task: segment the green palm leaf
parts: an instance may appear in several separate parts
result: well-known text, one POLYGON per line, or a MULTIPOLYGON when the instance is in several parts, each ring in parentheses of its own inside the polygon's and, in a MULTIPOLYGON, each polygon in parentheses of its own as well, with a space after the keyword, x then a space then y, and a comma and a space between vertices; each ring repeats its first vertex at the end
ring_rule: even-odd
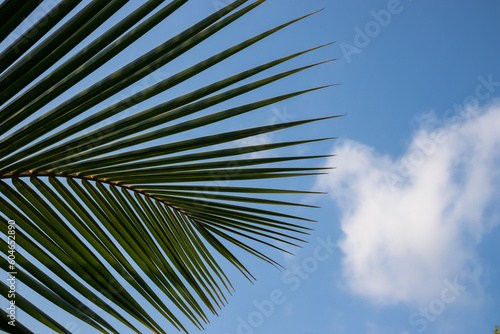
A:
MULTIPOLYGON (((6 272, 16 272, 15 277, 39 297, 102 333, 118 333, 117 325, 139 334, 146 328, 155 333, 166 333, 165 321, 184 333, 188 322, 201 329, 226 302, 233 289, 220 260, 225 260, 250 280, 255 279, 231 249, 240 249, 276 266, 277 262, 259 248, 273 248, 287 253, 289 245, 300 247, 308 233, 311 220, 290 214, 281 208, 307 205, 271 197, 275 195, 310 193, 306 191, 247 186, 241 182, 322 174, 327 168, 296 165, 303 161, 327 157, 323 155, 247 158, 246 154, 316 142, 331 138, 318 138, 241 146, 235 145, 237 140, 324 120, 332 117, 317 118, 210 133, 211 126, 246 113, 326 87, 321 86, 223 108, 220 104, 327 62, 314 63, 251 80, 257 75, 329 44, 298 52, 239 72, 114 121, 112 117, 184 82, 195 82, 199 74, 264 39, 311 15, 306 15, 277 26, 208 57, 204 56, 195 64, 112 104, 106 101, 155 70, 172 62, 213 35, 233 24, 240 18, 261 5, 266 0, 237 0, 181 32, 70 97, 63 99, 63 94, 91 75, 104 70, 103 66, 161 22, 180 12, 187 0, 148 0, 102 33, 102 25, 113 18, 129 2, 124 0, 103 1, 96 0, 84 5, 77 1, 61 1, 0 53, 0 216, 2 236, 0 266, 6 272), (15 231, 15 269, 11 262, 12 246, 6 242, 9 229, 15 231), (101 34, 82 48, 76 48, 97 30, 101 34), (230 184, 219 185, 219 180, 230 180, 230 184), (96 128, 103 120, 109 122, 96 128)), ((5 1, 0 6, 0 39, 5 40, 42 1, 5 1)), ((70 333, 68 329, 26 295, 16 293, 16 306, 38 322, 58 333, 70 333)), ((1 329, 12 332, 28 333, 39 330, 17 320, 15 328, 7 324, 12 318, 4 311, 1 329)), ((9 300, 10 287, 2 282, 2 295, 9 300)))

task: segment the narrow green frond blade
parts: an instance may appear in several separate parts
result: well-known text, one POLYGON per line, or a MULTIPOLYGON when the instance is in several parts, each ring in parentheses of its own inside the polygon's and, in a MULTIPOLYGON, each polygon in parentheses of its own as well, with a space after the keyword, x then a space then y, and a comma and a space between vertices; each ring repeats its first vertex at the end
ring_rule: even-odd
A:
MULTIPOLYGON (((114 316, 133 330, 138 333, 140 332, 136 329, 124 318, 98 296, 76 279, 73 274, 68 273, 64 268, 35 243, 32 242, 29 238, 25 237, 23 231, 16 230, 16 240, 18 244, 22 244, 24 249, 31 254, 36 256, 37 260, 49 268, 68 284, 82 295, 110 314, 114 316)), ((75 272, 79 273, 78 269, 76 269, 72 261, 68 261, 63 252, 50 243, 44 240, 42 234, 33 232, 33 227, 28 223, 28 219, 0 197, 0 202, 2 202, 1 210, 5 215, 14 219, 18 225, 24 226, 24 229, 41 244, 49 250, 53 256, 55 256, 75 272)), ((20 266, 25 268, 29 267, 30 263, 26 263, 23 256, 18 253, 16 259, 20 266)), ((80 273, 78 276, 83 277, 80 273)))
POLYGON ((294 255, 294 254, 282 248, 264 240, 262 237, 271 239, 297 247, 299 246, 291 242, 270 234, 263 233, 254 228, 251 229, 242 227, 241 225, 236 227, 234 224, 221 223, 212 221, 206 221, 200 220, 205 226, 209 226, 218 230, 223 230, 230 233, 253 241, 278 250, 282 252, 294 255))
POLYGON ((250 203, 259 204, 277 205, 294 206, 313 207, 317 208, 316 206, 275 200, 252 197, 234 196, 218 194, 196 193, 189 192, 171 191, 149 191, 153 195, 169 195, 176 196, 187 197, 195 199, 200 198, 215 199, 223 201, 246 202, 250 203))
MULTIPOLYGON (((18 265, 16 268, 16 278, 48 300, 96 329, 101 332, 112 332, 118 334, 118 332, 114 329, 103 319, 84 304, 77 302, 77 299, 66 291, 40 271, 38 269, 36 279, 25 272, 18 265), (63 299, 55 292, 46 287, 42 284, 38 283, 39 280, 44 278, 51 280, 52 286, 56 285, 59 287, 59 291, 64 291, 63 299), (74 303, 68 303, 67 299, 71 299, 74 303), (105 325, 102 327, 98 324, 105 325)), ((4 269, 7 272, 9 272, 9 262, 2 257, 0 260, 0 268, 4 269)), ((1 247, 6 255, 7 245, 3 243, 1 247)), ((20 255, 18 252, 16 255, 16 262, 20 255)))
MULTIPOLYGON (((18 137, 23 137, 22 133, 10 139, 11 146, 15 143, 19 145, 30 142, 26 137, 27 135, 32 136, 41 135, 61 124, 103 100, 100 98, 94 105, 87 96, 84 103, 89 106, 84 108, 80 107, 71 109, 64 117, 58 117, 56 122, 46 120, 37 123, 36 127, 30 132, 30 124, 23 130, 26 134, 23 139, 18 137)), ((281 25, 246 41, 215 56, 216 60, 221 60, 290 25, 312 14, 309 14, 281 25)), ((252 9, 261 2, 257 1, 217 23, 213 26, 201 32, 200 40, 194 43, 198 43, 252 9)), ((33 153, 66 137, 80 130, 75 130, 67 129, 65 134, 56 135, 48 139, 44 140, 43 144, 32 146, 30 150, 11 158, 18 160, 26 156, 29 152, 33 153)), ((130 78, 122 81, 119 85, 120 89, 112 88, 113 94, 128 86, 131 83, 136 81, 149 73, 149 70, 140 70, 130 78)), ((132 101, 134 103, 128 102, 123 105, 128 107, 143 100, 148 97, 148 94, 141 94, 140 98, 135 97, 132 101)), ((207 65, 202 63, 194 69, 188 71, 199 71, 199 67, 203 68, 208 67, 216 61, 208 58, 207 65)), ((163 57, 160 64, 149 64, 149 66, 162 66, 172 58, 168 54, 163 57)), ((114 114, 124 109, 117 108, 116 106, 110 107, 114 114)), ((98 122, 103 119, 95 119, 87 125, 87 127, 98 122)), ((48 116, 53 113, 57 113, 57 111, 52 111, 45 114, 48 116)), ((76 102, 84 97, 75 97, 76 102)), ((191 45, 187 47, 190 48, 195 45, 191 45)), ((176 57, 176 52, 172 51, 176 57)), ((99 114, 94 114, 94 118, 99 114)), ((186 50, 182 49, 181 53, 186 50)), ((105 92, 100 95, 104 96, 105 92)), ((106 97, 112 96, 108 94, 106 97)), ((69 106, 64 108, 70 108, 69 106)))
MULTIPOLYGON (((54 6, 46 15, 41 18, 32 26, 27 30, 12 43, 3 50, 0 55, 0 74, 18 59, 32 46, 37 42, 72 10, 82 1, 76 0, 74 1, 63 1, 54 6)), ((3 11, 1 8, 0 13, 3 11)))
MULTIPOLYGON (((213 84, 208 87, 216 86, 209 90, 200 88, 204 95, 191 93, 181 97, 151 108, 101 128, 50 149, 46 152, 35 155, 26 160, 21 161, 9 167, 13 170, 20 169, 44 170, 50 168, 42 163, 53 162, 50 164, 54 167, 54 161, 66 157, 76 148, 88 147, 94 148, 153 127, 160 125, 191 114, 268 84, 311 67, 326 63, 322 62, 282 73, 239 87, 230 90, 194 103, 182 106, 182 104, 206 95, 229 84, 226 79, 222 81, 223 85, 213 84)), ((103 154, 124 147, 137 144, 141 141, 151 140, 159 137, 151 133, 143 139, 137 137, 133 140, 123 140, 114 145, 109 145, 96 152, 92 151, 91 155, 103 154)), ((39 151, 44 145, 44 140, 27 151, 22 154, 39 151)), ((286 96, 276 97, 275 102, 295 96, 291 94, 286 96)), ((169 135, 168 129, 155 132, 164 136, 169 135)), ((16 155, 4 162, 14 161, 20 155, 16 155)), ((85 120, 74 125, 83 128, 85 120)), ((118 106, 114 105, 106 109, 115 111, 118 106)), ((262 100, 260 108, 266 104, 262 100)), ((254 108, 260 107, 255 103, 254 108)), ((269 98, 268 103, 273 103, 269 98)), ((237 80, 243 80, 246 76, 237 80)), ((136 101, 136 97, 131 101, 136 101)), ((224 114, 229 113, 225 110, 224 114)), ((301 93, 309 92, 308 90, 301 93)))
POLYGON ((201 237, 229 262, 235 266, 250 282, 253 282, 255 279, 248 270, 213 234, 206 230, 200 222, 196 220, 191 217, 190 216, 188 220, 190 224, 197 230, 201 237))
MULTIPOLYGON (((20 308, 35 319, 39 321, 51 329, 58 333, 71 334, 71 332, 65 328, 44 312, 25 298, 18 292, 16 292, 16 306, 20 308)), ((0 285, 0 294, 6 297, 10 288, 2 281, 0 285)))
MULTIPOLYGON (((20 37, 11 34, 0 55, 0 229, 13 228, 11 219, 15 221, 17 280, 28 288, 26 294, 16 296, 16 307, 57 334, 70 332, 57 320, 66 315, 97 332, 166 333, 174 328, 183 333, 192 328, 203 330, 212 315, 217 315, 234 289, 226 269, 239 272, 251 282, 255 280, 240 256, 252 255, 278 268, 283 268, 268 251, 291 252, 294 247, 301 247, 313 230, 315 221, 302 216, 305 209, 316 208, 301 197, 318 192, 292 189, 295 182, 274 186, 285 178, 326 174, 330 168, 310 160, 330 157, 320 153, 298 154, 293 146, 330 140, 315 132, 296 131, 297 138, 263 144, 247 145, 243 141, 283 130, 340 116, 324 117, 312 108, 296 121, 227 127, 235 118, 332 85, 301 83, 299 89, 273 93, 276 84, 298 78, 305 71, 333 60, 300 62, 303 56, 332 43, 311 48, 297 46, 280 58, 264 56, 251 65, 216 70, 243 52, 252 52, 253 46, 270 37, 279 38, 279 34, 315 12, 262 29, 256 23, 254 31, 234 42, 214 42, 243 18, 254 19, 259 16, 249 14, 266 0, 234 0, 193 22, 186 21, 181 10, 189 0, 150 0, 134 3, 127 0, 57 1, 48 8, 38 0, 28 1, 0 0, 0 39, 10 32, 24 31, 20 37), (147 46, 137 41, 159 23, 169 31, 156 31, 155 45, 147 46), (161 68, 162 74, 151 84, 149 75, 161 68), (215 69, 217 80, 209 80, 215 69), (255 152, 270 153, 260 158, 255 152), (129 58, 129 51, 140 53, 129 58)), ((2 323, 0 331, 30 333, 27 323, 17 323, 15 328, 2 323)), ((12 270, 8 257, 0 258, 0 270, 12 270)), ((9 243, 0 241, 0 253, 9 253, 9 243)), ((8 288, 3 282, 0 289, 4 297, 8 288)), ((3 320, 10 320, 4 309, 3 320)))
POLYGON ((206 200, 194 202, 194 201, 181 197, 177 197, 168 195, 158 195, 158 198, 162 199, 174 206, 182 208, 182 211, 191 212, 202 211, 206 210, 209 212, 222 213, 223 216, 232 213, 233 215, 242 214, 242 215, 248 212, 260 215, 266 215, 285 218, 304 220, 308 221, 308 219, 298 217, 282 213, 251 207, 219 202, 215 202, 206 200))
MULTIPOLYGON (((146 250, 141 248, 136 241, 128 231, 124 229, 122 224, 126 224, 130 229, 131 227, 127 219, 121 211, 116 211, 116 207, 114 202, 109 202, 111 199, 105 190, 98 183, 96 188, 87 181, 83 181, 82 184, 91 197, 97 201, 99 206, 108 218, 109 225, 108 226, 108 230, 110 229, 114 232, 114 236, 125 250, 127 250, 127 253, 148 277, 161 287, 163 285, 159 283, 158 276, 163 276, 159 272, 157 267, 154 266, 149 257, 146 250)), ((149 314, 145 313, 142 307, 134 301, 138 310, 142 311, 136 315, 147 318, 149 322, 153 321, 149 314)))
POLYGON ((14 0, 8 2, 2 8, 5 12, 5 16, 2 16, 1 24, 0 29, 0 42, 2 42, 9 34, 13 32, 15 28, 23 22, 28 15, 34 11, 43 0, 22 1, 14 0))
MULTIPOLYGON (((125 171, 134 171, 143 168, 173 165, 173 164, 187 162, 198 162, 202 160, 226 158, 225 157, 241 155, 269 150, 304 144, 327 140, 334 138, 326 138, 324 139, 319 139, 296 141, 266 144, 245 146, 233 148, 208 151, 210 150, 183 155, 172 156, 156 159, 151 159, 146 161, 120 165, 120 170, 125 171)), ((90 172, 79 171, 79 175, 92 175, 110 173, 117 171, 115 167, 106 167, 102 168, 97 168, 90 172)))
POLYGON ((126 152, 73 164, 54 169, 53 171, 57 172, 63 170, 66 172, 84 172, 93 168, 107 166, 122 164, 127 162, 140 160, 184 151, 192 149, 200 148, 237 140, 260 134, 267 133, 308 123, 332 118, 331 116, 321 118, 290 122, 257 127, 241 130, 233 131, 192 139, 141 149, 126 152))
MULTIPOLYGON (((140 131, 188 115, 180 112, 186 108, 178 108, 192 102, 265 70, 273 67, 303 54, 331 44, 331 43, 314 48, 310 49, 279 59, 232 76, 156 106, 137 113, 59 145, 42 154, 38 154, 23 164, 28 165, 34 159, 40 162, 47 161, 47 156, 54 160, 56 154, 60 155, 70 151, 75 148, 84 146, 95 147, 121 138, 120 130, 132 125, 145 124, 135 131, 140 131), (95 142, 92 138, 99 134, 100 142, 95 142), (166 117, 157 117, 168 112, 166 117), (143 123, 144 120, 149 122, 143 123)), ((225 92, 209 98, 190 106, 187 110, 191 113, 221 102, 250 91, 272 82, 314 66, 325 63, 326 62, 319 63, 303 67, 266 78, 225 92)), ((84 120, 75 124, 74 126, 85 127, 84 120)), ((115 111, 118 105, 106 108, 115 111)), ((123 104, 128 101, 122 101, 123 104)))
POLYGON ((0 111, 0 122, 2 131, 6 131, 31 115, 78 82, 93 72, 122 51, 181 6, 188 0, 174 0, 149 18, 111 44, 98 54, 94 55, 102 45, 109 39, 130 27, 148 11, 152 3, 157 1, 149 1, 136 11, 120 22, 106 34, 78 53, 41 80, 30 89, 19 96, 0 111), (40 90, 45 90, 41 95, 40 90))
POLYGON ((157 190, 174 191, 192 191, 200 193, 210 192, 223 193, 230 193, 265 194, 325 194, 324 192, 302 191, 297 190, 279 189, 249 187, 219 186, 221 185, 135 185, 136 188, 141 189, 145 191, 157 190))
POLYGON ((203 228, 219 236, 223 239, 235 245, 248 252, 254 256, 263 260, 264 261, 269 263, 276 267, 282 267, 280 264, 273 260, 269 257, 244 243, 236 239, 220 230, 208 225, 205 225, 201 222, 199 223, 202 224, 203 228))
POLYGON ((7 142, 7 147, 0 148, 0 153, 11 150, 14 145, 20 146, 33 141, 34 136, 38 138, 80 114, 149 74, 151 68, 159 68, 193 47, 249 11, 249 7, 256 7, 255 3, 218 22, 220 16, 219 12, 228 13, 248 0, 237 0, 218 12, 201 21, 177 36, 173 38, 95 84, 31 122, 20 130, 6 137, 2 142, 7 142), (216 23, 209 27, 214 21, 216 23))
POLYGON ((306 242, 303 240, 298 238, 291 235, 280 232, 281 229, 285 230, 285 228, 277 228, 275 225, 273 229, 256 224, 251 224, 236 220, 227 218, 210 215, 205 215, 202 219, 200 215, 196 218, 198 219, 206 224, 211 224, 215 223, 219 225, 228 227, 246 232, 245 234, 256 234, 295 246, 300 247, 286 239, 289 239, 301 242, 306 242))
MULTIPOLYGON (((126 271, 117 269, 123 275, 130 275, 133 279, 126 280, 148 300, 151 304, 155 306, 162 315, 177 327, 183 328, 177 319, 161 301, 158 297, 149 287, 149 286, 121 254, 118 248, 114 255, 126 271)), ((106 206, 99 206, 97 201, 101 200, 98 195, 93 195, 95 190, 86 185, 92 192, 87 193, 87 191, 75 181, 69 179, 68 183, 72 189, 85 204, 106 228, 112 235, 121 245, 127 245, 123 235, 119 233, 122 229, 117 229, 112 221, 114 220, 113 216, 108 214, 106 206)), ((140 261, 140 257, 136 256, 136 252, 129 252, 128 255, 131 256, 134 261, 140 261)), ((107 245, 113 249, 117 247, 111 241, 107 245)), ((142 262, 138 264, 143 270, 142 262)), ((172 295, 168 294, 170 298, 175 299, 172 295)))
POLYGON ((42 73, 68 52, 126 3, 128 1, 120 0, 107 1, 103 0, 95 0, 70 19, 54 33, 44 40, 31 51, 7 70, 0 77, 0 87, 2 87, 2 91, 0 95, 0 104, 4 103, 33 81, 38 75, 42 73))
POLYGON ((168 173, 175 172, 199 171, 208 169, 227 168, 239 168, 249 166, 276 163, 299 160, 308 160, 328 157, 331 155, 323 155, 321 156, 302 156, 286 157, 260 158, 217 161, 188 164, 182 164, 170 166, 165 166, 153 168, 139 169, 132 171, 118 171, 106 173, 95 173, 92 177, 99 178, 103 178, 109 181, 123 182, 127 178, 133 179, 137 177, 146 176, 164 175, 168 173))
MULTIPOLYGON (((215 113, 192 120, 183 122, 175 125, 169 126, 159 130, 153 131, 127 139, 123 139, 113 144, 102 146, 79 155, 76 159, 83 160, 143 143, 175 134, 209 125, 232 117, 288 99, 294 97, 316 90, 324 88, 325 87, 320 87, 287 94, 237 107, 215 113)), ((123 131, 122 137, 138 132, 134 125, 123 131)), ((54 168, 58 163, 54 163, 49 165, 44 165, 32 170, 36 171, 41 171, 54 168)), ((189 105, 185 109, 191 109, 189 105)), ((88 143, 92 147, 92 143, 88 143)))
MULTIPOLYGON (((9 324, 10 321, 12 321, 9 315, 6 311, 2 309, 1 314, 0 329, 1 329, 8 333, 21 334, 35 334, 31 331, 25 326, 20 322, 16 319, 15 326, 15 327, 9 324)), ((16 1, 18 0, 13 0, 16 1)))

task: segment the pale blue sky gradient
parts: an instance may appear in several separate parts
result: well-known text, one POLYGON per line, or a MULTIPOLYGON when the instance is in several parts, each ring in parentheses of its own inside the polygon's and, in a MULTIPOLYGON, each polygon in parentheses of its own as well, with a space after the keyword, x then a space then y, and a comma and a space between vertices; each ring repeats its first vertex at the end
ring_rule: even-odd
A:
MULTIPOLYGON (((356 162, 338 153, 362 147, 368 149, 356 155, 372 163, 403 158, 419 130, 446 131, 453 138, 454 128, 447 121, 454 110, 461 111, 468 96, 476 97, 479 104, 475 108, 481 116, 489 105, 491 116, 499 113, 500 79, 500 2, 495 0, 474 1, 470 0, 403 0, 399 1, 269 0, 222 32, 154 73, 143 88, 241 41, 284 22, 323 8, 321 12, 300 22, 257 44, 192 80, 160 94, 132 109, 136 112, 203 85, 277 58, 334 41, 331 45, 293 60, 254 78, 260 78, 296 67, 336 58, 336 61, 316 67, 203 112, 208 112, 298 90, 332 84, 339 85, 282 102, 212 127, 216 132, 279 122, 344 114, 348 116, 254 139, 264 141, 276 141, 335 136, 340 139, 283 151, 292 154, 339 154, 334 159, 315 162, 321 165, 333 163, 337 168, 331 174, 348 175, 356 162)), ((342 334, 491 333, 496 323, 500 326, 500 270, 498 241, 500 237, 499 177, 500 149, 498 142, 493 142, 490 153, 494 166, 490 166, 492 190, 482 202, 477 223, 483 228, 478 236, 471 234, 459 239, 470 258, 449 271, 450 275, 438 281, 422 280, 420 285, 422 300, 418 300, 419 293, 409 289, 405 298, 396 296, 400 287, 394 285, 394 296, 385 291, 384 302, 353 288, 362 285, 346 272, 346 252, 338 243, 345 240, 344 219, 350 212, 337 201, 350 200, 368 205, 370 201, 360 198, 351 183, 379 167, 368 164, 356 169, 340 188, 336 179, 309 177, 298 180, 281 181, 272 185, 305 190, 327 190, 329 195, 298 197, 297 201, 322 206, 318 209, 290 208, 289 213, 316 219, 315 230, 295 257, 269 252, 290 271, 279 271, 257 259, 241 254, 258 281, 253 285, 228 266, 236 291, 218 317, 211 317, 205 332, 212 334, 342 334), (438 315, 421 315, 433 304, 446 306, 438 315)), ((226 0, 193 0, 114 60, 67 92, 66 97, 85 88, 91 83, 148 51, 196 21, 214 12, 219 4, 228 4, 226 0)), ((102 28, 109 27, 143 1, 133 0, 102 28)), ((110 100, 122 98, 142 86, 139 82, 110 100)), ((363 190, 362 194, 380 198, 390 197, 384 192, 363 190)), ((74 323, 74 333, 86 333, 86 326, 74 323)), ((450 185, 461 185, 461 174, 457 174, 450 185)), ((73 321, 60 314, 62 323, 73 321)), ((453 255, 443 253, 443 259, 453 259, 453 255)), ((384 223, 375 219, 364 225, 384 223)), ((463 118, 457 124, 467 123, 469 119, 463 118)), ((468 145, 465 141, 457 141, 457 145, 468 145)), ((462 155, 473 154, 463 148, 462 155)), ((196 329, 188 324, 187 328, 196 333, 196 329)), ((431 153, 426 161, 435 161, 431 153)), ((99 29, 88 41, 104 30, 99 29)), ((379 263, 366 263, 375 268, 379 263)))

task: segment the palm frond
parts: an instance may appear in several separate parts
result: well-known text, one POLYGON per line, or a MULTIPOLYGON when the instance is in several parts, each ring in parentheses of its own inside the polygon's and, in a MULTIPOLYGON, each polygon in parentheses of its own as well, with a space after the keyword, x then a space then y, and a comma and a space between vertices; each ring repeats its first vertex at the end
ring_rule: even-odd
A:
MULTIPOLYGON (((327 45, 307 49, 242 71, 103 125, 97 125, 185 82, 195 82, 198 75, 251 46, 310 16, 316 12, 297 18, 256 35, 204 59, 136 93, 112 103, 107 100, 159 68, 169 64, 261 5, 266 1, 236 0, 70 97, 63 99, 64 94, 98 71, 107 71, 104 65, 164 20, 181 13, 187 0, 148 0, 102 33, 102 24, 113 20, 128 3, 123 0, 104 1, 96 0, 84 5, 77 1, 61 1, 0 53, 0 217, 2 234, 0 266, 6 272, 13 272, 12 263, 6 255, 12 248, 6 241, 9 221, 15 220, 16 278, 37 295, 101 333, 119 333, 118 326, 140 334, 146 328, 155 333, 166 333, 165 320, 180 331, 187 332, 186 321, 201 329, 226 301, 233 290, 220 259, 226 260, 251 281, 255 279, 230 248, 234 246, 276 266, 280 266, 258 246, 289 252, 288 246, 300 247, 311 228, 307 225, 311 220, 274 209, 312 206, 262 195, 304 194, 308 191, 245 186, 237 182, 317 175, 326 172, 327 168, 289 165, 327 157, 322 155, 249 158, 244 155, 322 141, 330 138, 317 138, 252 145, 235 145, 236 141, 335 117, 322 117, 209 133, 207 129, 228 119, 330 86, 321 86, 266 98, 228 108, 218 107, 225 102, 330 61, 323 61, 294 68, 258 79, 252 77, 327 45), (101 34, 83 47, 78 47, 96 31, 101 34), (158 319, 150 313, 151 309, 162 316, 158 319), (229 180, 230 185, 220 184, 219 180, 229 180), (89 300, 99 311, 84 302, 89 300)), ((0 40, 5 40, 42 1, 6 1, 0 5, 0 40)), ((16 294, 16 305, 39 323, 59 333, 69 333, 68 329, 24 295, 16 294)), ((26 334, 38 330, 17 321, 15 331, 26 334)), ((9 285, 1 284, 2 295, 9 300, 9 285)), ((3 320, 1 328, 10 332, 14 329, 3 320)))

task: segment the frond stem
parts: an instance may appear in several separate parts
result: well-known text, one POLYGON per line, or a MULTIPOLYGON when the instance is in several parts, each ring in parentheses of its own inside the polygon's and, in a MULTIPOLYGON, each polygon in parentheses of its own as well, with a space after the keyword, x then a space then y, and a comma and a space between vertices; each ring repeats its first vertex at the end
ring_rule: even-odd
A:
POLYGON ((7 179, 11 179, 25 177, 54 177, 74 179, 87 180, 118 187, 135 192, 139 194, 152 199, 163 204, 184 215, 185 215, 201 224, 196 218, 192 216, 187 212, 176 206, 164 200, 158 198, 151 194, 146 193, 143 190, 137 189, 130 185, 123 184, 117 181, 110 181, 104 178, 98 178, 91 176, 86 176, 80 175, 76 173, 54 172, 35 172, 27 171, 29 172, 15 173, 8 173, 0 176, 0 180, 7 179))

